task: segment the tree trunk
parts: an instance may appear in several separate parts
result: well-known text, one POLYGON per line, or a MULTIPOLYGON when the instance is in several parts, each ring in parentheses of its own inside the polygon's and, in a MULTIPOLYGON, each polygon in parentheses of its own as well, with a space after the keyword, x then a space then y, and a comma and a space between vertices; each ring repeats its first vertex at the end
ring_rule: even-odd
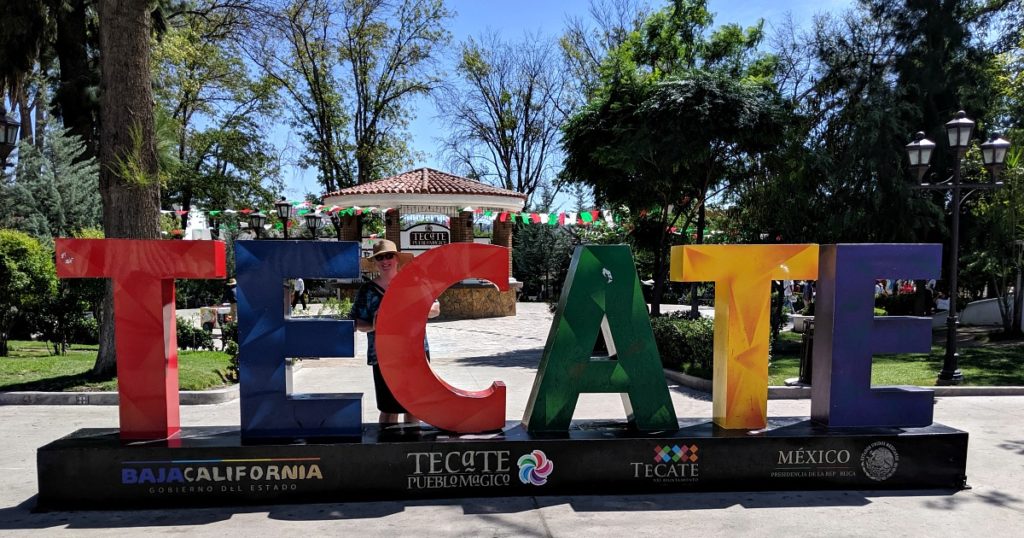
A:
MULTIPOLYGON (((103 225, 106 238, 159 239, 159 211, 160 189, 154 140, 154 110, 150 71, 150 40, 151 22, 149 2, 133 0, 100 0, 101 102, 100 192, 103 204, 103 225), (130 177, 122 177, 127 169, 138 171, 130 177)), ((112 286, 108 284, 103 304, 99 354, 93 370, 94 375, 109 375, 115 371, 115 362, 112 286)))
POLYGON ((772 313, 770 316, 770 334, 771 342, 776 342, 783 323, 783 301, 784 289, 782 281, 773 280, 771 286, 772 294, 771 305, 772 313))
POLYGON ((1006 287, 1000 286, 995 277, 990 277, 990 285, 995 294, 1003 327, 1004 334, 1011 334, 1013 330, 1013 315, 1012 311, 1013 305, 1009 296, 1006 287))
POLYGON ((183 234, 188 227, 188 225, 190 214, 190 210, 193 197, 193 193, 191 187, 187 187, 182 190, 182 199, 181 197, 182 204, 181 211, 188 211, 180 216, 180 227, 183 234))
POLYGON ((47 120, 46 114, 47 98, 46 86, 42 84, 37 85, 36 95, 34 99, 35 131, 35 142, 37 149, 42 150, 45 135, 47 120))
POLYGON ((60 84, 55 95, 57 112, 63 121, 63 125, 85 142, 85 150, 79 158, 79 163, 97 155, 96 143, 96 103, 91 97, 90 87, 96 84, 96 74, 92 67, 88 55, 89 35, 87 29, 88 22, 86 0, 47 0, 56 19, 56 32, 54 48, 59 62, 60 84))
MULTIPOLYGON (((703 244, 704 236, 704 230, 706 219, 706 200, 702 199, 698 211, 696 237, 695 245, 699 245, 703 244)), ((699 310, 698 283, 692 283, 691 294, 691 308, 690 317, 693 319, 699 319, 700 315, 699 310)))
POLYGON ((657 249, 654 259, 654 283, 650 306, 650 315, 656 317, 661 315, 660 311, 661 299, 663 292, 665 279, 664 275, 667 241, 667 234, 668 210, 666 205, 662 212, 662 216, 659 222, 659 237, 657 249))
POLYGON ((1022 272, 1018 265, 1014 289, 1013 325, 1011 333, 1020 336, 1024 330, 1024 326, 1021 325, 1024 321, 1024 290, 1021 289, 1022 284, 1024 284, 1024 278, 1022 278, 1022 272))
POLYGON ((36 141, 32 126, 32 112, 28 102, 27 89, 24 85, 20 89, 17 98, 17 104, 21 123, 19 140, 26 141, 32 145, 36 145, 36 141))

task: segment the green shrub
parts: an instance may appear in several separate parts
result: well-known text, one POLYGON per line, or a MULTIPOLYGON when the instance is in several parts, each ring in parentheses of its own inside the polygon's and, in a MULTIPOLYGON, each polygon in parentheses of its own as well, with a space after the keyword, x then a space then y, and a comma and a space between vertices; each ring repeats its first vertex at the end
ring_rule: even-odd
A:
POLYGON ((71 341, 78 344, 98 344, 99 340, 99 329, 98 320, 92 315, 80 318, 76 323, 73 329, 71 341))
POLYGON ((674 314, 651 319, 652 328, 663 366, 672 369, 710 375, 713 364, 714 334, 714 321, 708 318, 686 319, 684 313, 680 312, 674 314))
POLYGON ((230 340, 224 340, 224 352, 230 356, 230 363, 226 370, 221 370, 220 374, 223 380, 227 383, 239 383, 239 346, 236 341, 230 340))
POLYGON ((6 357, 8 353, 8 339, 16 335, 15 329, 17 324, 24 323, 30 333, 39 332, 40 318, 56 294, 57 282, 52 254, 37 239, 18 231, 0 229, 0 356, 6 357))
POLYGON ((682 351, 682 339, 678 327, 674 320, 668 317, 655 317, 651 319, 652 330, 663 367, 674 370, 682 370, 683 362, 688 358, 682 351))
POLYGON ((812 301, 804 305, 804 307, 800 311, 800 315, 811 316, 815 315, 815 303, 816 302, 812 301))
POLYGON ((176 325, 178 349, 213 350, 213 341, 212 334, 196 326, 189 320, 178 316, 176 325))
POLYGON ((875 308, 880 308, 886 311, 888 315, 897 316, 913 315, 915 303, 915 294, 901 294, 899 295, 881 295, 876 298, 875 303, 875 308))
POLYGON ((319 316, 329 317, 337 319, 348 319, 352 306, 352 300, 348 297, 344 297, 340 299, 332 296, 326 298, 322 305, 319 316))
POLYGON ((234 343, 238 341, 238 328, 237 321, 233 321, 229 322, 221 323, 221 339, 226 350, 228 343, 233 342, 234 343))

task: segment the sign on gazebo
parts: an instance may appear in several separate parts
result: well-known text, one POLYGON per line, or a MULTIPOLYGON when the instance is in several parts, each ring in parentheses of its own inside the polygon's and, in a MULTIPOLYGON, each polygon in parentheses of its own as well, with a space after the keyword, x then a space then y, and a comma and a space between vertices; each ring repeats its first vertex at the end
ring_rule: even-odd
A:
POLYGON ((442 225, 430 223, 420 223, 406 229, 401 232, 401 250, 426 250, 450 243, 450 231, 448 227, 442 225))

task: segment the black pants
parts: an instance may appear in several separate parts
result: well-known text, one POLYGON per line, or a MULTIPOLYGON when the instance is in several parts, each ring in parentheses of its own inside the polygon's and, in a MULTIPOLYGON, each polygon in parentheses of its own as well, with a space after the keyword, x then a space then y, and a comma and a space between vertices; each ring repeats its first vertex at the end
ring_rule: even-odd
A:
POLYGON ((300 301, 304 310, 307 307, 305 296, 303 292, 294 291, 291 306, 293 309, 300 301))

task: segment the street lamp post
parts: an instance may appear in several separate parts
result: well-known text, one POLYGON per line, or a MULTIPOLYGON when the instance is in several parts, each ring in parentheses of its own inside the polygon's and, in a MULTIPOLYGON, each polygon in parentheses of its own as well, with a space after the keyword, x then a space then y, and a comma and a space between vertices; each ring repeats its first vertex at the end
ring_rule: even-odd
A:
POLYGON ((256 234, 256 238, 258 239, 261 237, 263 228, 267 220, 267 216, 258 211, 248 215, 250 228, 254 229, 256 234))
POLYGON ((1016 331, 1024 330, 1024 288, 1024 278, 1022 278, 1022 260, 1024 260, 1024 240, 1016 240, 1014 252, 1016 267, 1016 277, 1014 287, 1013 322, 1013 330, 1016 331))
POLYGON ((5 108, 0 105, 0 172, 7 168, 7 157, 12 153, 16 146, 20 126, 20 122, 9 116, 5 108))
MULTIPOLYGON (((958 269, 960 208, 963 189, 994 189, 1003 186, 997 179, 1002 169, 1009 143, 997 135, 981 145, 983 160, 992 177, 992 183, 961 183, 961 166, 963 158, 969 148, 975 123, 966 117, 965 111, 959 111, 954 119, 945 124, 948 145, 954 157, 952 176, 947 180, 936 183, 923 182, 914 188, 951 191, 952 234, 948 273, 950 302, 947 318, 946 347, 942 370, 938 374, 937 385, 958 385, 964 380, 958 365, 959 357, 957 349, 957 323, 958 269)), ((918 132, 913 141, 906 146, 911 168, 915 173, 918 181, 923 180, 936 144, 925 138, 923 132, 918 132)))
POLYGON ((333 226, 335 230, 338 242, 342 240, 341 223, 340 215, 336 212, 329 213, 329 217, 333 226))
POLYGON ((313 240, 317 239, 320 229, 325 225, 322 216, 317 213, 309 213, 305 215, 306 227, 310 230, 313 240))
POLYGON ((290 203, 284 198, 282 198, 274 204, 278 217, 282 221, 284 229, 284 239, 288 240, 288 231, 292 207, 290 203))

